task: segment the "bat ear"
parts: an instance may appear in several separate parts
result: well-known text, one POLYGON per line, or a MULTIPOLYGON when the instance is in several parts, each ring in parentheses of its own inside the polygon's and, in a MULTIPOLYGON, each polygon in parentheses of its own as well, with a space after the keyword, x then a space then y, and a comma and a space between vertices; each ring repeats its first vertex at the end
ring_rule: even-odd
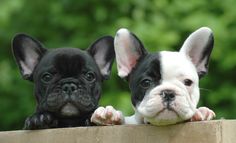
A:
POLYGON ((89 52, 89 53, 94 59, 98 66, 103 77, 103 79, 108 79, 110 75, 113 62, 115 57, 114 46, 114 38, 110 36, 105 36, 95 41, 90 47, 87 51, 89 52))
POLYGON ((114 42, 116 58, 117 65, 118 71, 118 75, 122 78, 124 78, 128 76, 132 70, 136 65, 139 59, 147 54, 147 52, 144 47, 142 43, 137 37, 137 36, 127 30, 128 29, 122 28, 117 31, 114 42))
POLYGON ((13 54, 15 58, 17 64, 20 70, 22 77, 27 80, 33 80, 32 74, 36 66, 39 62, 41 58, 46 52, 47 51, 40 42, 25 34, 18 34, 13 38, 12 43, 12 48, 13 54))
POLYGON ((191 34, 185 41, 181 49, 180 48, 180 52, 186 55, 192 62, 195 66, 197 70, 199 77, 200 78, 204 76, 208 71, 208 66, 209 60, 213 47, 214 43, 214 39, 213 34, 211 29, 206 27, 202 27, 191 34))

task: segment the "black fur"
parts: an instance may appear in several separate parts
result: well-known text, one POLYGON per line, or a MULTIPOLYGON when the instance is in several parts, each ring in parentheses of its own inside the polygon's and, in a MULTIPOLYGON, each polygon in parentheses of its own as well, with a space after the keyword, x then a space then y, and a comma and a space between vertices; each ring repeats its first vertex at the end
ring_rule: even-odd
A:
POLYGON ((198 74, 199 78, 201 78, 206 75, 208 71, 209 61, 210 56, 214 46, 214 37, 212 33, 209 37, 208 43, 206 44, 206 48, 203 49, 205 49, 202 54, 202 57, 201 57, 199 62, 202 62, 203 58, 204 60, 206 56, 207 60, 205 64, 205 67, 206 71, 199 71, 198 74))
POLYGON ((136 66, 132 71, 130 74, 129 78, 129 82, 132 98, 131 96, 132 103, 135 107, 136 105, 136 104, 142 101, 144 97, 146 92, 151 89, 160 84, 162 76, 161 78, 161 75, 160 54, 158 53, 154 54, 148 54, 141 58, 136 66), (144 88, 141 86, 141 82, 146 79, 148 79, 151 81, 150 85, 151 83, 150 87, 146 88, 144 88))
MULTIPOLYGON (((138 58, 135 65, 130 72, 127 77, 123 77, 129 82, 129 86, 131 91, 131 100, 134 107, 143 100, 144 97, 147 91, 150 90, 161 83, 161 67, 160 54, 158 53, 148 53, 142 43, 135 34, 134 34, 130 32, 130 39, 132 44, 133 51, 135 51, 138 56, 138 58), (148 87, 143 87, 141 83, 145 80, 150 80, 150 86, 148 87)), ((115 36, 119 37, 119 33, 115 36)))
POLYGON ((76 48, 61 48, 50 50, 45 49, 40 42, 24 34, 17 34, 13 40, 12 49, 17 63, 20 69, 22 76, 26 79, 34 82, 35 88, 34 92, 37 102, 36 112, 31 116, 26 119, 24 129, 36 129, 62 127, 83 126, 91 125, 90 120, 91 115, 98 105, 98 103, 101 93, 101 84, 104 79, 108 78, 115 55, 114 53, 113 38, 108 36, 98 39, 86 52, 76 48), (109 68, 105 69, 106 76, 101 72, 105 70, 100 65, 105 65, 108 64, 109 68), (68 105, 73 106, 69 108, 71 112, 66 108, 68 105), (98 56, 107 57, 102 59, 98 56))

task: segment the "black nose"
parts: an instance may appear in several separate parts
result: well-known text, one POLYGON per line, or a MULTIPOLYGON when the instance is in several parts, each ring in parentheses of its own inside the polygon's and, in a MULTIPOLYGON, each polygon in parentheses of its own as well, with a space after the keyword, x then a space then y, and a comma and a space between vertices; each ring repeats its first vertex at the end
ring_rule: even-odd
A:
POLYGON ((64 85, 63 83, 62 90, 68 94, 70 94, 77 90, 77 85, 73 83, 65 83, 64 85))
POLYGON ((175 92, 172 90, 163 90, 161 93, 161 95, 164 101, 168 101, 169 102, 175 100, 175 92))

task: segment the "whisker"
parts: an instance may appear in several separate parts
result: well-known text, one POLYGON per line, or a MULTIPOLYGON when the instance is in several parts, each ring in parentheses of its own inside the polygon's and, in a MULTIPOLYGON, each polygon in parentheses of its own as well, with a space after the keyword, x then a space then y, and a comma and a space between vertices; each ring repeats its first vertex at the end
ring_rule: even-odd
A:
POLYGON ((212 90, 204 88, 198 88, 202 91, 204 91, 211 92, 212 90))

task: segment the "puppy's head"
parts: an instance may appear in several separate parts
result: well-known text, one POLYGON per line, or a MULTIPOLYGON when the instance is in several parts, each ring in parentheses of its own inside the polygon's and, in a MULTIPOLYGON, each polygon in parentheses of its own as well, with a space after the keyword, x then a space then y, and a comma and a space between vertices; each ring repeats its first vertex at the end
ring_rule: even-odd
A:
POLYGON ((41 43, 31 37, 24 34, 18 34, 13 38, 12 47, 13 53, 21 73, 24 79, 34 82, 35 86, 35 93, 38 104, 37 110, 40 112, 46 111, 60 117, 75 117, 87 115, 95 110, 97 106, 101 91, 101 82, 109 77, 111 68, 115 54, 113 44, 113 38, 109 36, 103 37, 94 42, 88 49, 84 51, 76 48, 61 48, 50 50, 45 49, 41 43))
POLYGON ((213 46, 213 35, 211 29, 203 27, 193 33, 187 38, 179 52, 164 51, 156 53, 148 53, 139 39, 133 34, 126 29, 121 29, 117 32, 114 43, 115 43, 115 50, 119 76, 128 80, 132 96, 132 103, 137 113, 144 117, 144 120, 153 124, 158 125, 174 124, 191 118, 195 112, 197 104, 199 100, 199 89, 198 85, 199 79, 207 73, 209 59, 213 46))

